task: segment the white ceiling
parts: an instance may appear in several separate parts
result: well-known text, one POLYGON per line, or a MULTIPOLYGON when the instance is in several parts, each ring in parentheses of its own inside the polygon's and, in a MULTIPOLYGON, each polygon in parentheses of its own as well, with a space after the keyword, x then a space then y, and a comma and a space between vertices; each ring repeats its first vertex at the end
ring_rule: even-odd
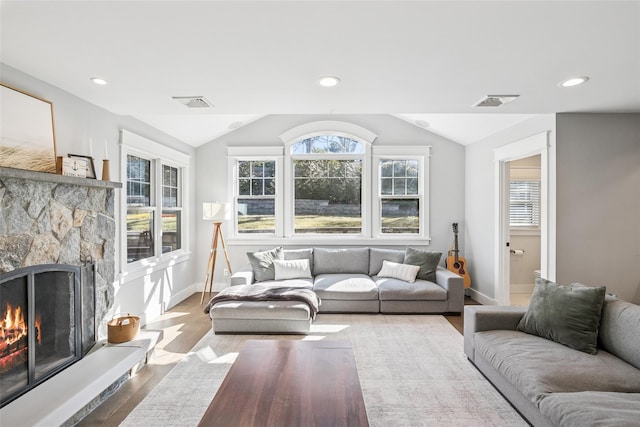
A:
POLYGON ((429 122, 429 130, 466 145, 534 114, 565 112, 640 112, 640 1, 381 1, 353 0, 331 1, 61 1, 1 0, 0 61, 115 113, 131 115, 195 147, 267 114, 389 113, 413 123, 417 120, 429 122), (518 100, 498 108, 480 109, 471 106, 487 94, 520 94, 518 100), (204 96, 216 106, 211 109, 187 109, 171 96, 204 96), (561 79, 584 74, 592 79, 584 85, 568 89, 557 87, 561 79), (333 88, 321 88, 316 81, 324 75, 340 76, 341 84, 333 88), (96 75, 108 80, 107 86, 97 86, 88 79, 96 75))

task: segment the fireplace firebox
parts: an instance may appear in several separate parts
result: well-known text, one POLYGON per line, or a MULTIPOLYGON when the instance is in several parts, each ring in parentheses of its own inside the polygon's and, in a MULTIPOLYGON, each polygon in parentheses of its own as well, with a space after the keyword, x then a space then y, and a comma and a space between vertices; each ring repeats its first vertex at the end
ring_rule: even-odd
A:
POLYGON ((40 265, 22 268, 0 275, 0 408, 11 401, 82 358, 96 342, 95 299, 95 264, 91 263, 82 266, 55 264, 40 265))

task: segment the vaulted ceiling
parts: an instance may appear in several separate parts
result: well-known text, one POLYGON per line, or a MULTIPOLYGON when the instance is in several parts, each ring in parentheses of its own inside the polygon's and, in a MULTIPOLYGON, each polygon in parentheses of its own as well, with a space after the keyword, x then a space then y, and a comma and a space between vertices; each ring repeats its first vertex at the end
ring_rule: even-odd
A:
POLYGON ((566 112, 640 112, 640 1, 376 1, 358 0, 324 1, 152 1, 61 1, 1 0, 0 61, 117 114, 133 116, 195 147, 268 114, 389 113, 462 143, 471 143, 487 134, 535 114, 566 112), (473 107, 484 95, 519 94, 517 100, 499 107, 473 107), (214 107, 191 109, 171 98, 177 96, 202 96, 214 107), (591 79, 580 87, 562 88, 557 84, 568 77, 587 75, 591 79), (317 84, 320 76, 338 76, 341 83, 328 89, 317 84), (98 87, 89 78, 102 77, 108 84, 98 87))

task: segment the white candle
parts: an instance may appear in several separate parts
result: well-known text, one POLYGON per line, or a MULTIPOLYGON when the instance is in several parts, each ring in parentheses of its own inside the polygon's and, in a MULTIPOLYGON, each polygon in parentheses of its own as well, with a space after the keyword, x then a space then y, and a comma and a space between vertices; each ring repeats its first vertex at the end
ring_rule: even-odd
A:
POLYGON ((108 148, 107 139, 105 139, 104 143, 104 159, 107 160, 108 160, 108 148))
POLYGON ((93 149, 92 138, 89 138, 89 156, 92 157, 93 157, 93 149))

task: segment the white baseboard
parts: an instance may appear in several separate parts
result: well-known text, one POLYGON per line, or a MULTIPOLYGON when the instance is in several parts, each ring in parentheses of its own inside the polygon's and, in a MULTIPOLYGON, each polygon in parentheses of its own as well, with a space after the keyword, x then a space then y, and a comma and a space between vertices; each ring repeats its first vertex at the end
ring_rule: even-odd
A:
POLYGON ((197 292, 202 292, 202 283, 193 283, 192 285, 173 295, 171 297, 165 304, 165 310, 168 310, 184 300, 193 294, 197 292))
POLYGON ((535 286, 534 284, 511 284, 510 287, 510 293, 517 294, 532 294, 533 291, 535 286))
POLYGON ((472 288, 468 288, 466 291, 471 298, 483 305, 498 305, 498 301, 494 299, 489 297, 478 291, 472 288))

